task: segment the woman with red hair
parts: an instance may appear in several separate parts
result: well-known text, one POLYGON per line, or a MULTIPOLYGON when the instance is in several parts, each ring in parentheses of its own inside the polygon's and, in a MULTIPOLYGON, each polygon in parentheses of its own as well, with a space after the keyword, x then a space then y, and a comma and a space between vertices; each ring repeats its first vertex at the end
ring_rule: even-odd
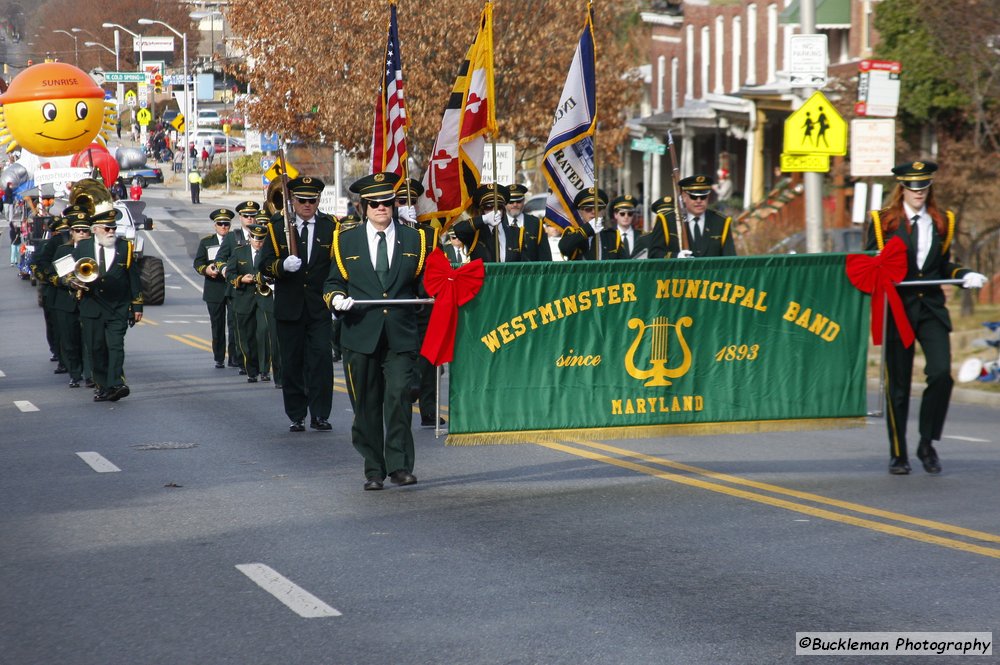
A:
MULTIPOLYGON (((899 237, 907 247, 908 270, 904 281, 922 281, 961 279, 963 288, 980 288, 988 281, 986 277, 951 261, 950 250, 955 231, 955 217, 951 211, 942 211, 935 202, 932 187, 933 174, 939 168, 934 163, 917 161, 898 165, 892 170, 897 180, 888 207, 872 213, 872 222, 868 227, 867 250, 882 249, 892 237, 899 237)), ((943 290, 940 284, 899 288, 908 319, 926 357, 925 373, 927 386, 922 396, 919 419, 919 444, 916 453, 927 473, 940 474, 941 466, 933 442, 940 440, 953 385, 949 335, 952 328, 943 290)), ((907 453, 906 433, 915 346, 904 347, 893 320, 890 316, 884 341, 886 365, 886 418, 890 447, 889 474, 904 475, 910 471, 907 453)))

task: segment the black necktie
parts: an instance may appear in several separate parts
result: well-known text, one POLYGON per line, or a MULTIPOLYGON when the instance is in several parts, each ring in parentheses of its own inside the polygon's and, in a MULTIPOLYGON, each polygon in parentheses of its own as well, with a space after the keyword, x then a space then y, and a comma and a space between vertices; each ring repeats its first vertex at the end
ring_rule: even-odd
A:
POLYGON ((300 236, 300 242, 301 246, 299 249, 303 256, 301 258, 306 262, 308 262, 309 254, 309 227, 308 222, 304 222, 300 236))
POLYGON ((377 231, 378 241, 376 257, 375 271, 383 288, 387 287, 388 281, 389 263, 387 249, 387 244, 385 232, 377 231))
POLYGON ((700 217, 696 216, 693 221, 693 240, 694 244, 698 244, 701 240, 702 234, 699 221, 700 217))
POLYGON ((99 275, 103 275, 106 271, 105 258, 104 248, 102 245, 98 245, 98 252, 97 256, 99 275))
POLYGON ((624 253, 626 257, 630 256, 631 252, 630 250, 630 246, 628 238, 628 234, 622 234, 622 244, 624 249, 624 253))

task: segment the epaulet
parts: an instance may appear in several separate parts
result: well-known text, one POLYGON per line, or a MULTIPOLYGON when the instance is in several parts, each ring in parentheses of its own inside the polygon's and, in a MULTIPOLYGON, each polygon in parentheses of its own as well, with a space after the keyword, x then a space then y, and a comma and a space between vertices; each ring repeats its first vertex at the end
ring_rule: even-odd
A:
POLYGON ((948 252, 954 236, 956 219, 954 214, 951 210, 947 210, 946 213, 948 224, 945 240, 942 245, 942 249, 941 251, 942 255, 948 252))
POLYGON ((343 262, 340 250, 340 235, 343 231, 341 226, 338 226, 334 232, 333 240, 331 248, 332 254, 331 258, 333 259, 343 279, 347 281, 348 277, 346 267, 343 262))
POLYGON ((726 217, 725 219, 723 231, 721 237, 721 244, 725 244, 730 228, 732 220, 732 217, 726 217))
POLYGON ((884 242, 882 224, 880 214, 884 211, 876 210, 871 211, 872 222, 872 226, 875 236, 877 246, 879 251, 883 250, 884 242))

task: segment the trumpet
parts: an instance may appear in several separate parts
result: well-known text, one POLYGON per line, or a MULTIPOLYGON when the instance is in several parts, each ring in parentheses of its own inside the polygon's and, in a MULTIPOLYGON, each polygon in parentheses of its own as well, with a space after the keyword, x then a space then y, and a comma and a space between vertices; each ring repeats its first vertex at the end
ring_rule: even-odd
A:
POLYGON ((99 268, 96 259, 85 257, 78 260, 69 279, 70 284, 76 287, 76 298, 81 300, 83 291, 90 289, 85 285, 95 281, 99 278, 99 268))

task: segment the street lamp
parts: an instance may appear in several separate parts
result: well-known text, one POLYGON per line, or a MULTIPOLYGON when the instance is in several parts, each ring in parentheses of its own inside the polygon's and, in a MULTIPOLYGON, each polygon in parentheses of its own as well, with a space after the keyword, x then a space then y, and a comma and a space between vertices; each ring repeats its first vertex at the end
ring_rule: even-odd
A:
MULTIPOLYGON (((132 36, 138 45, 139 55, 139 71, 144 73, 142 39, 141 35, 128 29, 121 25, 116 23, 105 22, 101 26, 106 29, 110 29, 114 28, 114 39, 116 58, 116 69, 120 72, 120 40, 119 29, 132 36)), ((119 83, 116 92, 119 111, 119 115, 124 104, 124 88, 123 84, 119 83)), ((133 123, 135 119, 134 109, 133 111, 133 123)))
MULTIPOLYGON (((211 18, 210 33, 210 54, 209 58, 211 63, 213 74, 215 70, 214 60, 215 48, 214 34, 215 30, 215 18, 219 17, 224 19, 224 15, 221 11, 215 10, 206 10, 204 11, 195 11, 190 13, 190 18, 201 21, 206 18, 211 18)), ((223 28, 224 31, 224 23, 223 28)))
POLYGON ((60 33, 65 34, 71 37, 74 41, 75 65, 78 66, 79 62, 78 39, 76 35, 66 30, 57 29, 52 31, 55 33, 60 33))
MULTIPOLYGON (((115 56, 115 66, 117 72, 118 70, 118 52, 115 50, 101 43, 92 41, 85 41, 85 46, 90 48, 97 47, 101 48, 115 56)), ((119 88, 122 83, 118 83, 119 88)))
MULTIPOLYGON (((186 33, 181 33, 163 21, 155 20, 144 18, 140 18, 137 22, 141 25, 151 25, 156 24, 161 25, 169 30, 182 39, 183 47, 183 67, 184 89, 184 105, 183 114, 185 118, 184 127, 184 138, 185 174, 190 173, 190 160, 189 127, 191 119, 189 113, 190 106, 189 91, 187 50, 187 38, 186 33)), ((190 191, 190 185, 189 178, 184 177, 185 191, 190 191)))

